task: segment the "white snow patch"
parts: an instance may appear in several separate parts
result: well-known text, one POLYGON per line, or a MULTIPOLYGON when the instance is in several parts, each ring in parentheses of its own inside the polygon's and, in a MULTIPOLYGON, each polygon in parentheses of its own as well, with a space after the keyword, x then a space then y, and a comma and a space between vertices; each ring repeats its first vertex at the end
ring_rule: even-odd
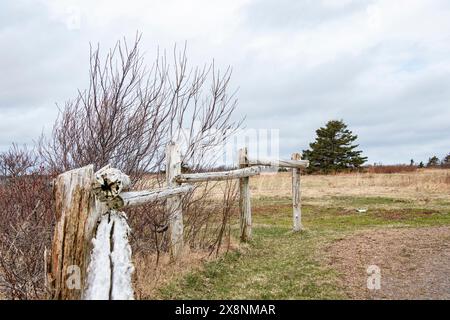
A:
POLYGON ((113 265, 113 282, 111 298, 113 300, 130 300, 134 299, 131 278, 134 271, 134 267, 132 263, 132 253, 131 248, 128 242, 128 237, 130 230, 126 220, 125 214, 121 216, 116 217, 113 236, 113 240, 114 246, 111 254, 113 265))
POLYGON ((93 247, 90 261, 87 272, 87 288, 84 295, 84 299, 89 300, 130 300, 134 299, 131 277, 134 270, 131 258, 131 248, 128 242, 128 237, 130 230, 126 220, 126 214, 112 210, 100 217, 100 222, 97 229, 96 237, 92 239, 93 247))

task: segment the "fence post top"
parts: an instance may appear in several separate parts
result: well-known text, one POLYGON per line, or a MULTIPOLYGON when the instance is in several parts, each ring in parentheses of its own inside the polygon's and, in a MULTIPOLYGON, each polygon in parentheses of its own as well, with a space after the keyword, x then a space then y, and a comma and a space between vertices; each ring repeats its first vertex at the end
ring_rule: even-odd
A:
POLYGON ((293 153, 291 157, 291 160, 301 160, 302 156, 302 154, 300 153, 293 153))

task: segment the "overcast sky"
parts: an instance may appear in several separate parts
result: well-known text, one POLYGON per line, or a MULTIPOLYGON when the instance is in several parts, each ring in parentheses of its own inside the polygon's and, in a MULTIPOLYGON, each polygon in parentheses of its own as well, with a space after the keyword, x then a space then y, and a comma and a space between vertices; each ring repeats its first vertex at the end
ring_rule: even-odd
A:
POLYGON ((316 129, 330 119, 343 119, 359 137, 359 143, 370 162, 396 163, 425 160, 434 153, 441 158, 450 150, 450 1, 446 0, 273 0, 223 1, 151 0, 122 1, 0 0, 0 149, 6 149, 11 142, 30 143, 43 131, 48 132, 57 114, 55 103, 62 104, 87 85, 89 42, 98 43, 105 49, 124 36, 132 38, 137 29, 143 33, 143 48, 150 63, 157 47, 171 49, 174 43, 188 43, 188 56, 192 63, 204 63, 214 58, 219 67, 233 66, 233 86, 238 88, 238 113, 247 116, 246 127, 251 128, 279 129, 281 153, 286 156, 292 152, 306 148, 314 138, 316 129))

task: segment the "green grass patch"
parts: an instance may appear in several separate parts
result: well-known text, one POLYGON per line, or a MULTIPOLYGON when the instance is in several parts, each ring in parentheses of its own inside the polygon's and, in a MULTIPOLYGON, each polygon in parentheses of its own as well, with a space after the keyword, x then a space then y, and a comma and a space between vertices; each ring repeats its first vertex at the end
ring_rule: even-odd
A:
MULTIPOLYGON (((266 198, 253 201, 252 208, 254 225, 251 243, 214 261, 205 263, 202 269, 193 271, 184 276, 173 281, 159 291, 159 298, 168 299, 341 299, 346 297, 339 281, 339 274, 321 260, 320 250, 337 239, 359 230, 388 227, 420 227, 444 225, 450 225, 450 215, 447 207, 440 210, 423 208, 421 204, 416 205, 409 200, 374 197, 363 198, 335 197, 327 207, 323 206, 306 205, 302 206, 302 222, 306 230, 296 234, 291 231, 292 219, 292 209, 290 199, 276 199, 266 198), (358 213, 353 207, 368 206, 368 212, 358 213), (405 203, 409 207, 402 207, 405 203)), ((233 234, 238 235, 238 223, 233 225, 233 234)))

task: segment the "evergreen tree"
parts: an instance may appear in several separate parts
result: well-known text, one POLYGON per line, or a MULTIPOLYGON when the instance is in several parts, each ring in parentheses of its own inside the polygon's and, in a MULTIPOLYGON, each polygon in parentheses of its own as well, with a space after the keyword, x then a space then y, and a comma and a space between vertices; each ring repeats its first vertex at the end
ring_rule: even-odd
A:
POLYGON ((434 157, 429 158, 427 165, 427 167, 434 167, 439 165, 439 161, 440 162, 438 157, 436 156, 432 156, 434 157))
POLYGON ((442 165, 448 167, 446 166, 450 166, 450 153, 448 154, 442 159, 441 163, 442 165))
POLYGON ((335 172, 341 171, 347 169, 352 169, 359 168, 368 158, 361 156, 362 152, 355 149, 359 146, 356 144, 352 144, 358 138, 351 131, 347 129, 347 125, 342 121, 333 120, 328 122, 325 126, 316 130, 317 137, 315 142, 309 144, 310 148, 311 149, 303 151, 304 159, 310 160, 309 172, 316 172, 318 171, 326 173, 334 171, 335 172))
POLYGON ((424 168, 424 163, 421 161, 419 164, 419 168, 424 168))

